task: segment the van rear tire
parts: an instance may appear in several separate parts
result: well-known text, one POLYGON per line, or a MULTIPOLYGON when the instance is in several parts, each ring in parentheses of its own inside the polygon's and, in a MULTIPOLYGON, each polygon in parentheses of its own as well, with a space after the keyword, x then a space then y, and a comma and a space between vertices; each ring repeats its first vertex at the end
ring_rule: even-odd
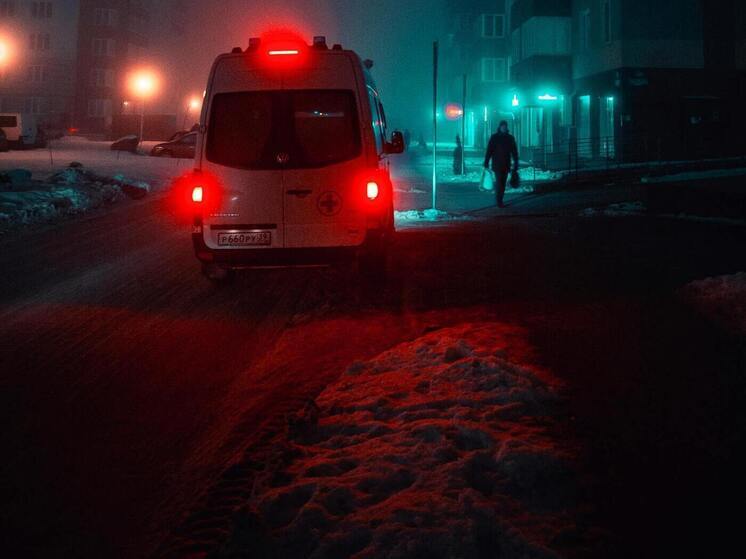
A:
POLYGON ((235 278, 235 271, 231 269, 223 267, 213 263, 203 263, 201 269, 202 269, 202 273, 207 279, 216 284, 227 284, 235 278))

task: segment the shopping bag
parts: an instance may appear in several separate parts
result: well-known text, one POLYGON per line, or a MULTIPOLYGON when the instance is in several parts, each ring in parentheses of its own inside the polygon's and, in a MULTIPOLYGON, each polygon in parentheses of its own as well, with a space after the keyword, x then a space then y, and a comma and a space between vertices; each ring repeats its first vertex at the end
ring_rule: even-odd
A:
POLYGON ((520 187, 521 183, 521 178, 517 170, 516 170, 511 173, 510 184, 510 186, 515 189, 520 187))
POLYGON ((483 169, 482 174, 480 179, 480 183, 479 188, 484 191, 494 191, 495 178, 492 171, 488 169, 483 169))

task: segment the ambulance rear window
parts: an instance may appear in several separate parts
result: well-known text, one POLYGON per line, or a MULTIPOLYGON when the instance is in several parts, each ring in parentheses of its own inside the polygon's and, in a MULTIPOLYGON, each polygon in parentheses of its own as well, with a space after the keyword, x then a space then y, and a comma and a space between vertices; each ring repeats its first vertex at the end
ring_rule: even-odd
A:
POLYGON ((264 168, 271 159, 271 141, 274 124, 275 105, 277 92, 239 92, 216 95, 213 101, 211 117, 208 130, 207 153, 208 160, 224 166, 239 168, 264 168))
POLYGON ((351 159, 358 155, 360 150, 360 143, 354 97, 351 92, 341 91, 298 91, 291 94, 293 107, 295 140, 297 144, 296 158, 301 159, 295 162, 301 166, 315 167, 351 159))
POLYGON ((359 156, 361 144, 355 100, 352 91, 326 90, 294 90, 284 91, 244 92, 219 94, 214 97, 208 126, 207 157, 211 162, 235 168, 250 169, 307 168, 320 167, 349 160, 359 156))

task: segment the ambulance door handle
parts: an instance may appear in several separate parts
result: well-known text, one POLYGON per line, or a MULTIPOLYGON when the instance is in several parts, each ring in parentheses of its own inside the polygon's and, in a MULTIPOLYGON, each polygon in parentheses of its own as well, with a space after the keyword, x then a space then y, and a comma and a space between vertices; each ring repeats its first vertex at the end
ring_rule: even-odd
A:
POLYGON ((287 194, 292 195, 294 195, 300 197, 304 197, 308 196, 313 193, 311 189, 292 189, 287 191, 287 194))

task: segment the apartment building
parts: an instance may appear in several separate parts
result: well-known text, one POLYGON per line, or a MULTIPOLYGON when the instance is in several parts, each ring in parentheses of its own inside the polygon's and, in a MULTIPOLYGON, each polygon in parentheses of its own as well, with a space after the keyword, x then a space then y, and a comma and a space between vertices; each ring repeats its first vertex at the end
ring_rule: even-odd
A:
POLYGON ((179 66, 171 63, 176 59, 185 39, 187 10, 182 0, 81 0, 79 24, 77 83, 75 121, 76 127, 93 132, 111 132, 116 118, 125 115, 138 115, 144 110, 149 115, 171 113, 174 118, 182 103, 178 100, 179 66), (130 89, 129 78, 133 72, 154 68, 161 77, 161 86, 156 97, 145 100, 138 98, 130 89))
POLYGON ((141 100, 133 97, 127 82, 128 77, 135 69, 156 67, 163 78, 163 86, 145 108, 148 114, 170 114, 176 123, 176 114, 186 102, 181 98, 187 96, 178 87, 188 66, 180 58, 186 36, 187 4, 184 0, 0 0, 0 111, 36 113, 42 125, 51 128, 74 127, 86 132, 106 134, 111 133, 116 117, 141 113, 141 100))
POLYGON ((448 104, 463 104, 464 91, 464 76, 466 76, 466 109, 465 113, 466 145, 482 147, 497 127, 499 120, 513 118, 510 103, 510 71, 508 21, 505 0, 480 0, 464 1, 452 0, 446 5, 449 22, 448 34, 441 48, 441 95, 443 131, 441 135, 445 141, 453 141, 456 134, 460 134, 461 120, 457 118, 450 119, 444 108, 448 104))
POLYGON ((567 130, 572 121, 572 101, 573 87, 572 75, 573 29, 571 0, 544 1, 540 0, 513 0, 510 7, 511 69, 515 90, 513 104, 517 110, 518 120, 516 136, 524 158, 533 159, 532 153, 554 145, 567 136, 567 130))
POLYGON ((521 105, 521 143, 525 153, 535 161, 551 159, 551 154, 571 150, 582 160, 623 160, 717 156, 743 153, 744 57, 744 3, 732 0, 512 0, 511 10, 512 71, 521 105))
POLYGON ((40 1, 18 0, 0 0, 0 39, 6 54, 0 64, 0 112, 23 112, 37 114, 42 125, 51 128, 63 128, 70 124, 74 108, 78 32, 79 0, 56 0, 40 1))

